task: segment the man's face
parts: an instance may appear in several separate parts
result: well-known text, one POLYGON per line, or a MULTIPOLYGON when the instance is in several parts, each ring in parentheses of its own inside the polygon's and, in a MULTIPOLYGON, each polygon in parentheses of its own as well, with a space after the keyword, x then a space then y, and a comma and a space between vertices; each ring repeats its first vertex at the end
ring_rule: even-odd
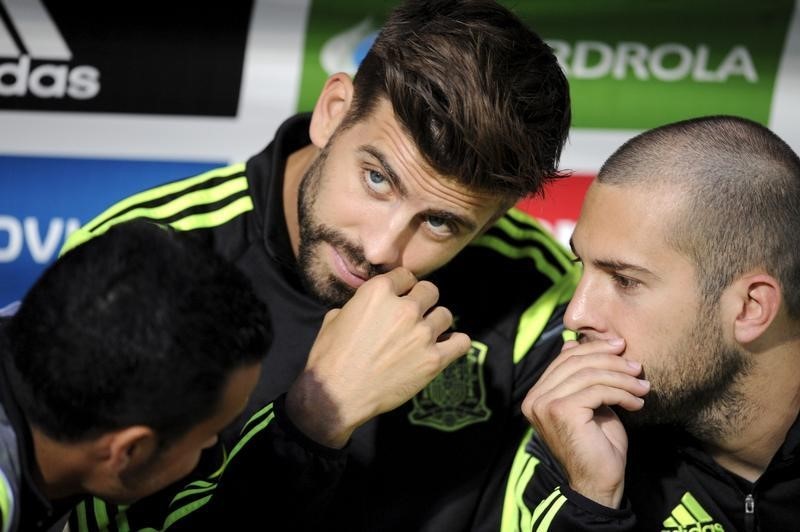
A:
POLYGON ((402 266, 421 278, 445 264, 483 230, 501 209, 501 198, 475 192, 431 170, 396 120, 390 104, 382 99, 370 116, 333 136, 302 179, 299 194, 300 243, 298 260, 307 288, 325 303, 336 306, 344 304, 358 287, 374 275, 402 266))
POLYGON ((239 416, 244 409, 251 393, 257 383, 262 364, 254 364, 233 370, 223 391, 221 403, 217 410, 208 418, 196 425, 185 434, 162 449, 157 450, 151 461, 135 470, 123 472, 114 493, 105 494, 105 498, 120 503, 129 503, 151 494, 188 475, 197 465, 203 450, 212 446, 216 443, 219 433, 239 416))
POLYGON ((699 291, 696 269, 690 260, 668 244, 666 237, 672 222, 679 213, 679 193, 661 188, 654 190, 636 186, 617 186, 594 183, 588 192, 572 240, 574 251, 583 263, 583 276, 565 315, 565 325, 587 340, 620 337, 626 340, 626 348, 622 356, 642 363, 644 376, 651 381, 651 392, 646 396, 643 411, 622 415, 629 421, 635 423, 673 423, 689 427, 698 432, 720 430, 713 424, 724 422, 714 415, 722 404, 736 409, 738 397, 733 388, 735 381, 747 369, 747 360, 732 340, 725 338, 717 303, 704 301, 699 291))

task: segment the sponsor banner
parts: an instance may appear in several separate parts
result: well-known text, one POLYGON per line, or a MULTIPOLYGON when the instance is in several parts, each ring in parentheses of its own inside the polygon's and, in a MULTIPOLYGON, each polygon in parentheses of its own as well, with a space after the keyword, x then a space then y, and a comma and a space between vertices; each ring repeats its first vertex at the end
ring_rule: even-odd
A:
MULTIPOLYGON (((534 2, 504 2, 540 33, 554 49, 570 81, 574 127, 641 130, 688 117, 710 114, 737 114, 767 124, 779 64, 794 6, 794 0, 778 0, 756 3, 746 0, 678 0, 667 3, 640 2, 635 0, 572 0, 538 0, 534 2)), ((311 4, 300 100, 300 109, 310 109, 319 88, 326 77, 336 71, 354 72, 395 1, 364 3, 351 0, 333 3, 317 1, 311 4)))
POLYGON ((147 1, 102 3, 85 1, 65 2, 41 0, 1 0, 0 5, 0 109, 73 111, 115 113, 142 113, 164 115, 235 116, 237 112, 248 28, 252 6, 250 1, 231 2, 221 9, 217 5, 196 3, 189 8, 181 3, 147 1))
POLYGON ((156 161, 20 157, 0 156, 0 275, 0 307, 21 297, 45 267, 55 259, 67 236, 116 201, 150 186, 196 174, 222 164, 170 161, 156 161))
POLYGON ((565 247, 569 247, 569 242, 579 216, 583 199, 588 188, 594 178, 594 175, 584 174, 574 174, 574 175, 553 181, 547 185, 542 195, 522 200, 517 206, 538 219, 548 228, 565 247))

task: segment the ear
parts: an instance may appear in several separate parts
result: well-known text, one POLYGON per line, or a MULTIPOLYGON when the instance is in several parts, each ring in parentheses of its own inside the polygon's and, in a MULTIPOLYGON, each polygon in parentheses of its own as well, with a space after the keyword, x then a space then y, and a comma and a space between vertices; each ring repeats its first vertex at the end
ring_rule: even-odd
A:
POLYGON ((130 469, 135 469, 148 462, 158 449, 158 439, 154 430, 146 426, 130 426, 108 434, 105 445, 105 459, 107 468, 118 474, 130 469))
POLYGON ((780 286, 775 278, 765 273, 753 273, 739 278, 731 287, 730 297, 732 308, 736 313, 734 324, 734 335, 737 342, 741 344, 748 344, 758 339, 773 322, 779 312, 782 300, 780 286))
POLYGON ((353 94, 353 84, 350 76, 344 73, 336 73, 328 78, 318 98, 313 111, 309 132, 312 143, 319 148, 323 148, 330 139, 336 129, 346 115, 350 107, 353 94))

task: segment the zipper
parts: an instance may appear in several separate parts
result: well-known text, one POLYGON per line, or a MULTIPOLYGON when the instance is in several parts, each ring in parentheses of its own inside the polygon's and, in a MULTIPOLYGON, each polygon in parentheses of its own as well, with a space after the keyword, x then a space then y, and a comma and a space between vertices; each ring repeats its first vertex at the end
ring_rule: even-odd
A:
POLYGON ((755 502, 754 498, 752 494, 747 494, 745 498, 745 530, 748 532, 752 532, 756 529, 754 528, 755 522, 755 502))

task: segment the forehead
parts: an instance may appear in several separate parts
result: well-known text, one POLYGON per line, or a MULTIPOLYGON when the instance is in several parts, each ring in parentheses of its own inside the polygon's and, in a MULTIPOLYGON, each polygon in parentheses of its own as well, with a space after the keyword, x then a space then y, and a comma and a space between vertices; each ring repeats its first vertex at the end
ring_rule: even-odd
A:
POLYGON ((573 242, 577 252, 585 262, 601 260, 616 261, 643 267, 653 272, 667 272, 678 263, 688 265, 688 261, 669 243, 668 236, 680 213, 680 194, 665 187, 649 188, 638 185, 626 186, 602 184, 595 181, 587 191, 580 217, 573 234, 573 242))
POLYGON ((390 102, 384 98, 380 98, 369 115, 355 124, 343 133, 349 148, 353 149, 362 157, 374 160, 373 153, 379 153, 408 189, 408 195, 449 204, 452 208, 475 212, 489 210, 493 211, 501 206, 504 197, 469 188, 459 182, 455 176, 442 175, 429 165, 411 137, 396 118, 390 102))

